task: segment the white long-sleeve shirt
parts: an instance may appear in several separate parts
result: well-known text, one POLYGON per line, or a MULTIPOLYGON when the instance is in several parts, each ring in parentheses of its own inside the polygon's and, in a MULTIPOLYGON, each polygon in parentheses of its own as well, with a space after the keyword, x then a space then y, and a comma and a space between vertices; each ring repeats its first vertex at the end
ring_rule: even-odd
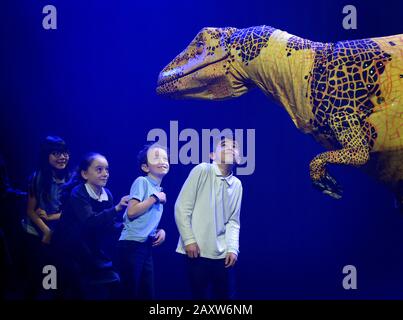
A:
POLYGON ((232 174, 226 177, 224 177, 216 163, 202 163, 193 168, 183 186, 175 204, 175 219, 180 235, 178 245, 176 251, 185 255, 185 246, 192 243, 197 243, 200 249, 200 256, 205 258, 218 259, 225 258, 227 252, 232 252, 238 255, 239 251, 240 212, 241 208, 242 190, 242 185, 240 180, 232 174))

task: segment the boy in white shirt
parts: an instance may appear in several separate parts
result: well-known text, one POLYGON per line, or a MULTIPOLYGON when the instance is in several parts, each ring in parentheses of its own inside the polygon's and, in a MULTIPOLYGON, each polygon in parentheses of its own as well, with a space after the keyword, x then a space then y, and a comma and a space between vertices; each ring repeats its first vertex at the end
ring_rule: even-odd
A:
POLYGON ((237 143, 231 138, 223 137, 210 156, 214 163, 202 163, 193 168, 182 188, 175 205, 175 219, 180 235, 176 251, 187 256, 187 265, 193 299, 232 299, 234 294, 234 278, 233 267, 237 260, 239 249, 240 214, 242 194, 242 185, 239 179, 233 175, 232 170, 235 164, 239 163, 239 149, 237 143), (211 295, 208 293, 211 286, 211 295))

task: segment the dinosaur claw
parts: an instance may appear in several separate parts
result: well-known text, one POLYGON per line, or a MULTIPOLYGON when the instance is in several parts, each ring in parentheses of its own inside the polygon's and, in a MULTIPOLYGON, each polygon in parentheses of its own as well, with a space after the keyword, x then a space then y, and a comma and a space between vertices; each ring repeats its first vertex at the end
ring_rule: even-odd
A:
POLYGON ((323 193, 335 199, 341 199, 342 197, 343 191, 341 187, 333 177, 327 173, 326 173, 324 177, 318 180, 313 181, 313 187, 317 189, 323 193))
POLYGON ((340 194, 335 193, 328 190, 322 190, 322 193, 328 195, 333 198, 339 200, 337 199, 341 199, 342 197, 342 195, 340 194))

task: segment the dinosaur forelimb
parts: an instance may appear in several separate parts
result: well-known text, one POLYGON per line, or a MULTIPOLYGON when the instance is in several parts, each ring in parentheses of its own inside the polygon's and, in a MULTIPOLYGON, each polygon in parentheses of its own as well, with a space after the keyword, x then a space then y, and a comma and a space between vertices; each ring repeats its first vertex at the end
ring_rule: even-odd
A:
POLYGON ((320 180, 325 176, 327 163, 338 164, 353 165, 357 166, 365 164, 369 159, 369 149, 364 147, 360 148, 345 148, 338 150, 325 152, 318 155, 311 161, 310 166, 310 175, 312 180, 320 180))
POLYGON ((310 162, 310 174, 314 187, 315 187, 324 193, 329 195, 337 199, 341 198, 342 194, 342 189, 335 180, 326 170, 326 166, 328 163, 337 164, 353 165, 357 166, 365 164, 369 159, 369 149, 364 147, 360 148, 345 148, 338 150, 325 152, 318 155, 310 162))
POLYGON ((338 141, 341 145, 342 149, 324 152, 316 156, 310 163, 310 175, 314 186, 323 192, 328 194, 336 198, 340 198, 342 193, 341 188, 337 183, 335 179, 326 172, 326 166, 328 163, 342 165, 350 165, 359 166, 365 164, 369 159, 369 146, 368 139, 363 129, 363 124, 360 120, 357 114, 350 114, 341 113, 332 115, 329 119, 329 125, 338 141))

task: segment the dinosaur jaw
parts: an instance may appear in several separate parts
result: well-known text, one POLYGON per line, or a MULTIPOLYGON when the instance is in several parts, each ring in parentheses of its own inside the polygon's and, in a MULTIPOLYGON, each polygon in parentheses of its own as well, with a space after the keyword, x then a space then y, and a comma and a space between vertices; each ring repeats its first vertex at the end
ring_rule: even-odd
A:
POLYGON ((221 59, 197 68, 191 67, 187 68, 182 66, 170 69, 166 68, 161 72, 158 81, 158 85, 156 91, 158 95, 166 96, 171 98, 186 99, 218 100, 232 97, 233 93, 230 79, 231 75, 225 72, 225 56, 221 59))

